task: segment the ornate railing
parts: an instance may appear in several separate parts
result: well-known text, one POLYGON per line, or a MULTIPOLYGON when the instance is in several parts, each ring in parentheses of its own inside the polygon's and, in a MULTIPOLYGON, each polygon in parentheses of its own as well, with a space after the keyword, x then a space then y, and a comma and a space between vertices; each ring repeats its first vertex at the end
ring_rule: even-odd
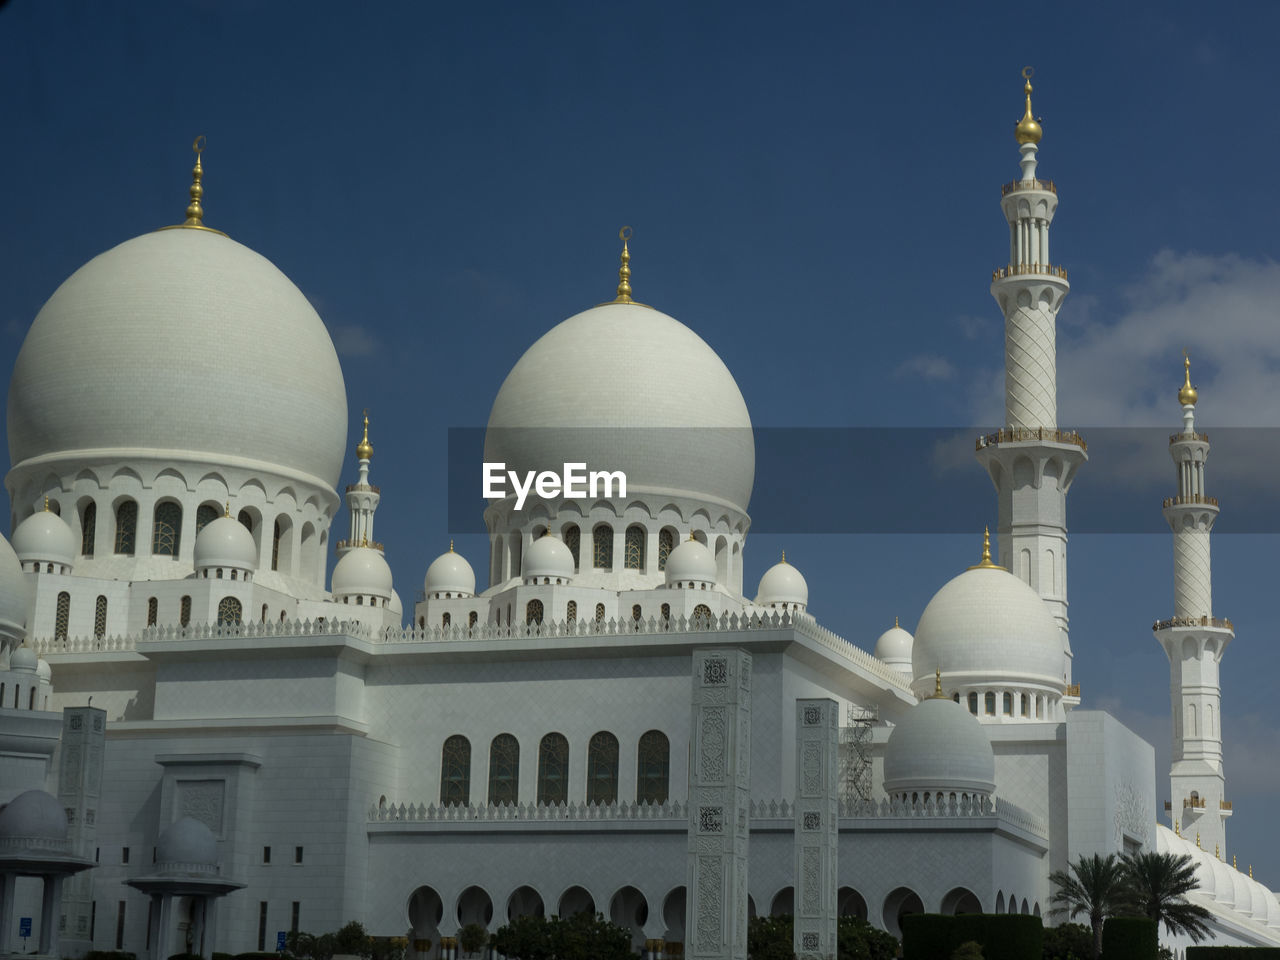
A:
POLYGON ((375 541, 368 541, 356 542, 344 539, 335 542, 335 551, 349 548, 362 547, 366 547, 381 551, 384 550, 383 544, 375 541))
POLYGON ((1170 443, 1192 441, 1208 442, 1209 438, 1208 433, 1193 432, 1182 432, 1170 434, 1170 443))
POLYGON ((380 495, 380 486, 369 484, 350 484, 346 486, 346 492, 360 491, 367 490, 380 495))
POLYGON ((1014 192, 1025 190, 1041 190, 1050 192, 1056 195, 1056 186, 1054 182, 1035 179, 1019 180, 1003 185, 1001 189, 1002 197, 1014 192))
POLYGON ((1218 498, 1199 494, 1193 494, 1191 495, 1182 495, 1164 498, 1163 503, 1163 507, 1167 508, 1172 506, 1192 504, 1203 504, 1207 505, 1218 506, 1218 498))
POLYGON ((1014 276, 1029 275, 1046 275, 1056 277, 1065 280, 1069 279, 1066 267, 1045 264, 1034 263, 1030 264, 1010 264, 992 271, 992 282, 1014 276))
POLYGON ((1064 692, 1064 696, 1078 698, 1080 697, 1080 683, 1067 685, 1064 692))
POLYGON ((978 437, 974 448, 979 451, 987 446, 1010 442, 1042 441, 1046 440, 1076 445, 1087 452, 1087 445, 1084 439, 1078 432, 1049 428, 1006 427, 995 432, 978 437))
POLYGON ((1232 802, 1225 800, 1220 800, 1219 805, 1220 809, 1230 811, 1232 810, 1232 802))
POLYGON ((1227 618, 1222 618, 1204 616, 1200 617, 1177 617, 1155 622, 1152 627, 1153 631, 1157 631, 1174 627, 1210 627, 1234 630, 1231 620, 1227 618))
POLYGON ((1189 797, 1183 799, 1183 808, 1206 808, 1206 803, 1205 799, 1196 797, 1189 797))

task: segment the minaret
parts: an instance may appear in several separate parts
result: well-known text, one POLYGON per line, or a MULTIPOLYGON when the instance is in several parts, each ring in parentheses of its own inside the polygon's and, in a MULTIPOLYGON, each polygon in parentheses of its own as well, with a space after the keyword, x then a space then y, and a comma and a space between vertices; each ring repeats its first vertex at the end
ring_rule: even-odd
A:
POLYGON ((1066 495, 1080 465, 1087 459, 1085 443, 1076 432, 1057 429, 1055 318, 1069 289, 1066 271, 1049 263, 1049 230, 1058 202, 1054 183, 1036 179, 1037 153, 1043 130, 1031 112, 1031 67, 1024 68, 1025 113, 1015 130, 1021 156, 1022 178, 1002 187, 1001 207, 1010 228, 1009 264, 992 272, 991 292, 1005 315, 1005 428, 977 440, 977 457, 989 472, 998 494, 998 539, 1000 563, 1039 593, 1060 627, 1064 656, 1063 677, 1067 707, 1078 703, 1078 689, 1070 687, 1071 668, 1066 577, 1066 495))
POLYGON ((380 500, 380 489, 367 481, 373 449, 368 437, 369 418, 366 409, 363 424, 363 436, 356 449, 359 474, 357 483, 346 486, 346 499, 350 512, 350 536, 348 540, 337 541, 335 552, 340 557, 352 548, 363 546, 381 551, 383 546, 374 540, 374 515, 380 500))
POLYGON ((1207 435, 1196 432, 1194 418, 1198 393, 1191 384, 1189 357, 1184 360, 1185 381, 1177 396, 1183 413, 1182 430, 1170 437, 1170 454, 1177 469, 1178 493, 1164 501, 1163 513, 1174 535, 1174 617, 1156 623, 1152 628, 1170 660, 1173 731, 1173 760, 1170 772, 1172 819, 1181 832, 1201 835, 1206 850, 1211 843, 1225 851, 1225 819, 1232 814, 1230 803, 1225 800, 1221 736, 1219 662, 1234 634, 1231 621, 1212 616, 1210 534, 1219 511, 1217 500, 1205 494, 1205 465, 1210 447, 1207 435))

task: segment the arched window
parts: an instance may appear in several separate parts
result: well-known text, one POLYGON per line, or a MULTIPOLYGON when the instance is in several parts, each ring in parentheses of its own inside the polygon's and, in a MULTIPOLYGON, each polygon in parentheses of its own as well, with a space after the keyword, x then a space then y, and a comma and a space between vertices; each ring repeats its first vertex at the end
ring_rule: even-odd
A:
POLYGON ((252 533, 254 529, 254 524, 253 515, 246 509, 242 509, 238 514, 237 519, 244 527, 252 533))
POLYGON ((668 738, 660 731, 650 730, 641 736, 638 745, 637 776, 637 802, 665 803, 668 798, 669 783, 670 751, 668 738))
POLYGON ((632 621, 638 623, 642 618, 642 610, 641 605, 635 604, 632 608, 632 621))
POLYGON ((469 802, 469 790, 471 751, 469 740, 462 735, 453 735, 445 740, 442 752, 441 786, 440 799, 442 805, 456 804, 466 806, 469 802))
POLYGON ((151 549, 152 555, 159 556, 177 557, 179 551, 182 514, 180 505, 172 501, 164 501, 156 505, 153 514, 153 532, 151 549))
POLYGON ((446 628, 450 627, 451 623, 451 617, 450 613, 446 612, 442 614, 442 628, 446 628))
POLYGON ((526 626, 532 626, 541 625, 543 620, 544 612, 543 603, 539 600, 535 599, 528 602, 526 608, 526 626))
POLYGON ((978 713, 978 695, 975 691, 968 694, 968 704, 970 712, 975 715, 978 713))
POLYGON ((593 567, 597 569, 612 570, 613 542, 613 529, 606 525, 599 525, 593 532, 593 567))
POLYGON ((188 626, 190 622, 192 605, 192 598, 189 596, 182 596, 180 604, 180 625, 184 627, 188 626))
POLYGON ((158 618, 158 598, 154 597, 148 598, 147 615, 147 626, 152 626, 156 625, 158 618))
POLYGON ((96 537, 96 503, 90 502, 84 507, 81 518, 82 533, 81 554, 86 557, 92 557, 94 553, 96 537))
POLYGON ((575 569, 579 566, 580 540, 580 528, 576 525, 569 525, 562 529, 564 544, 569 548, 573 558, 575 569))
POLYGON ((667 527, 660 531, 658 543, 658 571, 665 571, 667 559, 674 548, 674 534, 672 530, 667 527))
POLYGON ((661 616, 663 621, 669 621, 671 613, 669 603, 663 603, 661 606, 661 616))
POLYGON ((97 597, 95 608, 94 633, 96 639, 101 639, 105 636, 107 623, 108 602, 106 597, 101 595, 97 597))
POLYGON ((274 522, 273 533, 271 563, 271 568, 273 571, 278 570, 279 563, 280 545, 282 530, 280 522, 278 519, 274 522))
POLYGON ((985 694, 985 712, 989 715, 994 715, 996 711, 996 704, 995 693, 990 691, 985 694))
POLYGON ((624 569, 642 570, 644 568, 646 531, 639 525, 632 525, 625 531, 624 550, 624 569))
POLYGON ((1003 713, 1006 715, 1012 715, 1013 711, 1013 698, 1011 693, 1007 692, 1003 694, 1003 713))
POLYGON ((263 604, 261 608, 261 622, 264 623, 266 622, 268 615, 268 604, 263 604))
POLYGON ((241 623, 242 609, 241 603, 236 597, 223 597, 219 602, 217 614, 219 626, 235 625, 241 623))
POLYGON ((618 780, 619 746, 617 738, 609 732, 603 731, 594 735, 589 742, 588 751, 587 790, 586 799, 588 803, 613 803, 617 802, 618 780))
POLYGON ((577 623, 577 606, 576 601, 568 601, 566 608, 566 622, 570 625, 577 623))
POLYGON ((1021 716, 1025 717, 1029 716, 1029 696, 1025 693, 1021 695, 1020 705, 1021 709, 1021 716))
POLYGON ((503 733, 497 736, 492 740, 490 749, 488 803, 492 805, 501 804, 514 804, 518 802, 519 746, 517 739, 512 735, 503 733))
POLYGON ((59 592, 57 599, 55 622, 55 639, 66 640, 68 635, 70 597, 69 592, 59 592))
POLYGON ((137 503, 132 500, 124 500, 116 507, 116 528, 114 553, 121 555, 134 555, 137 519, 137 503))
POLYGON ((703 604, 699 604, 694 608, 693 619, 694 625, 698 627, 705 628, 710 627, 712 620, 712 614, 709 606, 703 604))
POLYGON ((598 625, 603 624, 605 617, 605 607, 603 603, 597 603, 595 610, 595 621, 598 625))
POLYGON ((473 610, 469 612, 468 626, 473 628, 477 625, 478 619, 478 612, 473 610))
POLYGON ((216 507, 211 504, 202 504, 197 509, 195 527, 196 536, 209 523, 218 518, 220 514, 216 507))
POLYGON ((562 804, 567 802, 567 779, 569 752, 567 739, 559 733, 550 733, 542 738, 539 749, 537 791, 537 801, 538 805, 562 804))

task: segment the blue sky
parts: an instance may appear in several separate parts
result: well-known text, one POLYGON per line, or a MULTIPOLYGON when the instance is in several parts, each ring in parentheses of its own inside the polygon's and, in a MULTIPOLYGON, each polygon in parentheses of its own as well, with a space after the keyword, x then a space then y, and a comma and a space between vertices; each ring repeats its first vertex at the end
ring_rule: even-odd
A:
MULTIPOLYGON (((1036 66, 1035 110, 1045 122, 1039 173, 1058 182, 1061 204, 1053 228, 1053 259, 1069 267, 1072 292, 1059 319, 1060 422, 1079 428, 1174 426, 1182 347, 1192 349, 1203 427, 1280 427, 1277 245, 1273 49, 1280 7, 1262 4, 1083 4, 1035 9, 897 4, 360 4, 142 3, 99 5, 14 0, 0 11, 0 69, 6 149, 0 152, 0 376, 7 377, 28 324, 58 284, 96 253, 183 216, 194 135, 207 134, 205 220, 274 261, 318 307, 342 356, 353 430, 361 407, 372 409, 379 531, 406 602, 452 534, 445 504, 447 428, 484 425, 496 389, 524 349, 560 319, 613 296, 619 225, 631 223, 635 297, 685 321, 724 358, 760 427, 993 428, 1002 417, 1002 319, 988 292, 990 270, 1007 259, 998 188, 1019 175, 1013 128, 1021 113, 1021 66, 1036 66)), ((1086 706, 1107 708, 1156 744, 1160 800, 1167 796, 1168 667, 1149 625, 1172 612, 1170 537, 1122 532, 1073 535, 1068 556, 1073 641, 1086 706)), ((1238 627, 1222 667, 1231 855, 1280 886, 1280 834, 1268 828, 1280 778, 1275 762, 1274 534, 1224 534, 1214 541, 1215 609, 1238 627)), ((812 611, 829 627, 868 649, 897 614, 911 628, 934 591, 976 558, 981 530, 968 534, 753 534, 746 549, 751 584, 784 548, 810 581, 812 611)), ((973 481, 868 442, 857 462, 865 470, 931 476, 940 501, 973 481)), ((1173 468, 1161 451, 1145 461, 1085 467, 1076 490, 1099 481, 1173 489, 1173 468)), ((1271 453, 1225 460, 1221 480, 1265 486, 1271 453)), ((823 503, 815 511, 907 511, 909 504, 823 503)), ((483 571, 484 538, 459 534, 459 548, 483 571)))

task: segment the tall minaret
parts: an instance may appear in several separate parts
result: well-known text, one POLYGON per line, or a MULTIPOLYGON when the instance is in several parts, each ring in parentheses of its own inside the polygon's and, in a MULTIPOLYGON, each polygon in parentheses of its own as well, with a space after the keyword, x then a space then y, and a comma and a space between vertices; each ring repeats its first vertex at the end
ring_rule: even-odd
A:
POLYGON ((1217 500, 1205 494, 1205 465, 1210 447, 1207 435, 1195 431, 1194 414, 1198 395, 1190 380, 1190 358, 1184 359, 1185 381, 1177 396, 1183 412, 1182 430, 1170 437, 1170 453, 1177 469, 1178 494, 1164 500, 1163 513, 1174 535, 1174 617, 1154 624, 1153 630, 1170 660, 1173 731, 1173 760, 1170 771, 1172 816, 1185 836, 1198 835, 1204 849, 1220 849, 1225 859, 1225 821, 1232 809, 1225 799, 1220 720, 1219 662, 1234 633, 1231 621, 1212 616, 1210 534, 1219 511, 1217 500))
MULTIPOLYGON (((991 292, 1005 315, 1005 428, 977 441, 978 460, 987 468, 998 493, 998 541, 1000 562, 1040 594, 1060 628, 1064 655, 1062 680, 1065 688, 1070 686, 1072 656, 1068 636, 1066 495, 1080 465, 1087 459, 1084 442, 1077 433, 1057 429, 1055 318, 1069 289, 1066 271, 1049 263, 1049 228, 1058 205, 1054 182, 1036 179, 1037 153, 1043 130, 1031 112, 1031 67, 1024 68, 1025 114, 1015 129, 1021 155, 1022 178, 1002 187, 1001 207, 1010 228, 1009 264, 992 272, 991 292)), ((1078 690, 1071 688, 1064 702, 1067 707, 1078 703, 1078 690)))
POLYGON ((357 483, 347 486, 346 499, 350 512, 350 538, 336 543, 335 553, 340 557, 351 548, 365 546, 381 551, 383 547, 374 540, 374 515, 380 500, 380 489, 368 482, 369 470, 373 449, 368 437, 369 418, 365 410, 363 425, 363 437, 356 449, 359 474, 357 483))

